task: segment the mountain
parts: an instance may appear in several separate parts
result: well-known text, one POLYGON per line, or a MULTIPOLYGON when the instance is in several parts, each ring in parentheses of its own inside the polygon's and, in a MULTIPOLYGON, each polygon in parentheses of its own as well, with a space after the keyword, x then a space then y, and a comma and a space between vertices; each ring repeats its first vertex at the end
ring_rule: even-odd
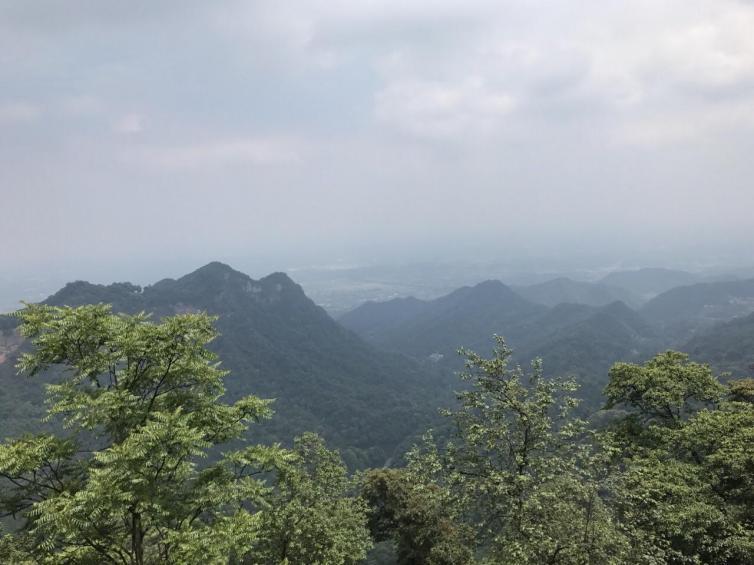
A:
MULTIPOLYGON (((345 459, 353 466, 381 465, 417 433, 425 429, 439 406, 450 402, 450 385, 444 386, 435 374, 411 359, 398 355, 380 352, 334 321, 305 295, 301 287, 284 274, 276 273, 256 281, 222 263, 212 263, 177 280, 167 279, 143 288, 127 283, 106 286, 80 282, 68 284, 45 302, 55 305, 75 305, 104 302, 113 304, 115 310, 126 312, 147 311, 159 316, 192 311, 204 311, 219 316, 217 326, 221 336, 211 344, 231 373, 225 382, 229 400, 251 393, 267 398, 276 398, 274 419, 253 431, 270 440, 289 441, 295 434, 308 430, 320 432, 332 446, 341 448, 345 459)), ((7 361, 3 377, 10 380, 7 361)))
POLYGON ((754 376, 754 313, 718 324, 689 340, 680 350, 687 352, 694 360, 711 364, 719 372, 730 372, 733 377, 754 376))
POLYGON ((641 308, 641 313, 645 318, 669 331, 692 333, 700 328, 709 327, 715 323, 729 320, 735 317, 744 315, 754 311, 754 279, 747 280, 702 283, 674 288, 652 299, 641 308))
POLYGON ((580 395, 585 401, 586 408, 593 409, 601 405, 601 392, 607 382, 608 369, 617 361, 638 362, 652 356, 660 347, 660 340, 653 327, 636 312, 623 303, 618 301, 602 307, 593 307, 565 304, 554 307, 544 315, 531 321, 528 330, 514 356, 521 363, 541 357, 546 375, 574 376, 581 385, 580 395))
POLYGON ((599 281, 603 285, 622 288, 646 300, 677 286, 688 285, 698 282, 697 277, 690 272, 660 268, 644 268, 635 270, 612 272, 599 281))
POLYGON ((377 340, 382 335, 387 335, 402 324, 410 321, 429 308, 430 302, 420 300, 414 297, 404 297, 382 302, 368 301, 339 317, 338 321, 343 325, 368 340, 377 340))
POLYGON ((549 306, 553 306, 563 303, 571 303, 595 306, 602 306, 617 301, 622 301, 628 304, 638 304, 640 301, 639 297, 622 288, 609 286, 605 284, 577 281, 564 277, 560 277, 542 283, 525 286, 515 286, 511 287, 516 293, 532 302, 549 306))
POLYGON ((341 322, 375 345, 420 358, 431 357, 441 364, 458 370, 461 360, 453 353, 461 346, 486 354, 490 352, 493 334, 502 335, 514 350, 514 361, 525 364, 538 357, 543 358, 545 373, 551 375, 574 375, 583 385, 582 395, 587 399, 590 409, 598 406, 601 391, 606 383, 608 369, 616 361, 640 360, 656 352, 661 341, 654 329, 642 316, 622 302, 615 301, 603 306, 566 303, 548 307, 530 302, 500 282, 488 281, 472 287, 465 287, 433 301, 397 300, 381 303, 367 303, 341 318, 341 322))
POLYGON ((462 346, 486 352, 490 347, 492 335, 503 331, 534 315, 546 311, 545 307, 527 301, 501 282, 489 280, 470 287, 463 287, 447 295, 431 301, 420 301, 413 299, 408 302, 395 300, 382 303, 367 303, 339 319, 341 323, 379 347, 422 358, 435 354, 446 356, 454 356, 455 351, 462 346), (401 309, 402 304, 409 304, 409 309, 401 309))

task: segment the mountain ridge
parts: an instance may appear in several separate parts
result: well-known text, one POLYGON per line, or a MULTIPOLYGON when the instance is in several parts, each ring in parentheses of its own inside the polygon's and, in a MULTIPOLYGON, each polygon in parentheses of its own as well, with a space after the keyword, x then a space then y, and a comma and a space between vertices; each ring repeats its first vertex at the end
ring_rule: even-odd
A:
MULTIPOLYGON (((276 399, 274 419, 260 427, 265 439, 284 441, 306 430, 321 432, 331 445, 344 449, 344 457, 351 466, 380 465, 430 424, 437 407, 452 401, 449 385, 444 387, 437 372, 407 357, 379 351, 339 324, 308 298, 301 287, 283 273, 275 273, 256 280, 221 263, 212 263, 177 279, 165 279, 146 287, 123 283, 97 285, 80 281, 69 284, 46 300, 46 304, 74 306, 91 303, 112 303, 114 310, 129 313, 141 311, 153 312, 157 317, 189 311, 203 311, 219 316, 216 325, 221 335, 210 345, 230 373, 226 381, 227 397, 232 400, 246 394, 276 399)), ((5 386, 14 377, 9 374, 5 362, 3 376, 5 386)))

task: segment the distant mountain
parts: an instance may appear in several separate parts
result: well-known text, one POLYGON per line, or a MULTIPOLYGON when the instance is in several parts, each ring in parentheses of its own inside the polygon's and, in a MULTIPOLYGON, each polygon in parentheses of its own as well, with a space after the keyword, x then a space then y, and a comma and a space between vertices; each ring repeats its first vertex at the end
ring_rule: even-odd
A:
MULTIPOLYGON (((231 374, 225 383, 230 400, 251 392, 266 398, 275 398, 276 417, 260 429, 266 438, 284 441, 305 430, 319 431, 334 446, 343 449, 345 458, 354 466, 380 465, 416 433, 426 429, 438 406, 449 403, 450 390, 425 368, 408 358, 378 351, 338 324, 308 298, 300 287, 284 274, 276 273, 256 281, 222 263, 212 263, 177 280, 166 279, 144 289, 126 282, 105 286, 79 282, 69 284, 46 301, 51 305, 72 305, 105 302, 124 312, 149 311, 159 316, 199 310, 220 316, 216 324, 222 335, 211 345, 231 374)), ((11 377, 6 366, 3 387, 11 377)))
POLYGON ((700 328, 708 327, 716 323, 725 321, 754 311, 754 278, 749 280, 702 283, 675 288, 663 293, 646 303, 640 310, 643 316, 650 321, 670 331, 687 331, 692 333, 700 328))
POLYGON ((383 302, 369 301, 339 317, 338 320, 341 324, 370 341, 379 340, 381 336, 387 335, 402 324, 410 321, 430 308, 430 302, 421 300, 414 297, 398 298, 383 302))
POLYGON ((564 277, 560 277, 552 280, 537 284, 525 286, 516 286, 510 287, 518 294, 532 302, 549 306, 553 306, 563 303, 571 303, 595 306, 603 306, 619 300, 631 305, 640 303, 640 298, 629 291, 619 287, 612 287, 605 284, 577 281, 564 277))
POLYGON ((646 300, 677 286, 688 285, 698 282, 698 278, 691 273, 683 271, 660 268, 644 268, 636 270, 612 272, 606 276, 599 282, 606 286, 622 288, 646 300))
POLYGON ((703 333, 693 338, 680 349, 686 352, 695 360, 711 364, 718 371, 730 372, 733 377, 754 376, 754 313, 730 321, 718 324, 708 329, 703 333))
POLYGON ((653 355, 660 347, 660 340, 653 327, 636 312, 620 301, 601 307, 578 306, 565 304, 554 307, 544 315, 531 321, 526 334, 515 355, 519 362, 524 363, 535 358, 543 358, 545 374, 576 376, 582 387, 580 394, 590 409, 599 406, 601 392, 607 381, 607 371, 617 361, 641 361, 653 355))
POLYGON ((614 362, 622 360, 640 360, 656 352, 660 340, 653 327, 636 312, 620 301, 597 307, 582 304, 564 303, 550 308, 532 303, 498 281, 489 281, 473 287, 465 287, 433 301, 393 301, 382 303, 368 303, 341 318, 341 322, 377 346, 390 349, 421 358, 431 356, 439 362, 458 369, 460 362, 454 351, 463 346, 487 355, 491 347, 493 334, 503 335, 514 350, 514 360, 526 364, 533 358, 542 357, 547 375, 576 375, 584 386, 582 393, 594 408, 599 402, 599 397, 606 382, 608 369, 614 362), (401 311, 404 302, 410 307, 401 311))
POLYGON ((463 287, 447 295, 434 300, 401 302, 395 300, 382 303, 368 303, 341 317, 340 322, 374 344, 382 348, 424 358, 433 354, 455 356, 455 351, 462 346, 486 351, 490 347, 492 335, 513 327, 530 317, 546 311, 545 307, 532 303, 518 295, 501 282, 491 280, 469 287, 463 287), (401 310, 402 304, 409 304, 409 309, 401 310))

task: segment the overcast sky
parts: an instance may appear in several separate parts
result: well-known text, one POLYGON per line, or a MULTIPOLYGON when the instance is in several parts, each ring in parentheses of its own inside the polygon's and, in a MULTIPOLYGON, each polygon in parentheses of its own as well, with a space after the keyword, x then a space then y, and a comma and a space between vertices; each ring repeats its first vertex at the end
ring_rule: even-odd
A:
POLYGON ((92 266, 138 270, 147 265, 197 265, 212 259, 244 258, 285 265, 452 258, 604 256, 612 261, 657 263, 679 257, 700 262, 747 261, 754 219, 754 2, 741 0, 490 0, 329 0, 214 1, 0 0, 0 234, 4 272, 34 271, 47 265, 85 271, 92 266))

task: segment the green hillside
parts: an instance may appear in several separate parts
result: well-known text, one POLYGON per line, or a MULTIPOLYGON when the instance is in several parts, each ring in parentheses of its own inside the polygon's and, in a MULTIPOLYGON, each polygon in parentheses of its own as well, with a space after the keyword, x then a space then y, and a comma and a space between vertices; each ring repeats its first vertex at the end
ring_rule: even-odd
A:
MULTIPOLYGON (((71 283, 46 301, 53 305, 78 305, 90 303, 111 303, 116 311, 130 312, 147 311, 159 316, 190 311, 205 311, 218 317, 217 326, 221 335, 212 345, 231 374, 225 381, 229 400, 251 393, 267 398, 275 398, 276 417, 260 428, 266 440, 283 440, 306 430, 320 432, 332 446, 342 448, 347 462, 353 466, 381 465, 417 433, 425 429, 435 416, 437 406, 449 403, 450 386, 435 368, 424 366, 404 356, 378 351, 338 324, 308 298, 300 287, 281 272, 256 280, 219 263, 212 263, 177 280, 167 279, 143 288, 125 283, 103 286, 81 282, 71 283)), ((3 428, 15 433, 28 414, 39 410, 40 385, 16 378, 11 356, 0 368, 4 405, 12 404, 3 413, 3 428)))

